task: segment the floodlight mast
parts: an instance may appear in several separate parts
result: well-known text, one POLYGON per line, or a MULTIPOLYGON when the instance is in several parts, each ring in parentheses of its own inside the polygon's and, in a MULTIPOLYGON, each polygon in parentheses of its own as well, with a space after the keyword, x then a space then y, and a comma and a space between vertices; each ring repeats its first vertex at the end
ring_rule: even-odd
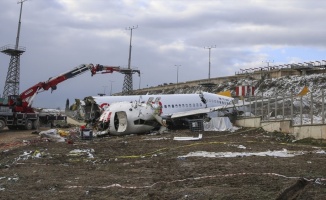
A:
POLYGON ((178 85, 178 75, 179 67, 181 67, 181 65, 175 65, 173 66, 177 67, 177 87, 178 85))
POLYGON ((273 63, 274 61, 275 60, 269 61, 271 60, 267 60, 265 61, 261 61, 267 63, 267 67, 269 68, 269 63, 273 63))

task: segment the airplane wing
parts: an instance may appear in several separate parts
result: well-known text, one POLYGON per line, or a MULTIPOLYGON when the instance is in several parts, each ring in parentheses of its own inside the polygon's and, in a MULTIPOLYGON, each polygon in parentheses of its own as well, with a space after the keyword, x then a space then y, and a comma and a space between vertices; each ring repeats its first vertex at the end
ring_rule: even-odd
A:
POLYGON ((230 108, 245 106, 251 104, 248 102, 243 102, 236 104, 232 104, 228 105, 220 106, 205 108, 198 109, 189 111, 173 113, 171 116, 171 118, 176 118, 188 116, 199 114, 208 113, 210 112, 222 110, 230 108))

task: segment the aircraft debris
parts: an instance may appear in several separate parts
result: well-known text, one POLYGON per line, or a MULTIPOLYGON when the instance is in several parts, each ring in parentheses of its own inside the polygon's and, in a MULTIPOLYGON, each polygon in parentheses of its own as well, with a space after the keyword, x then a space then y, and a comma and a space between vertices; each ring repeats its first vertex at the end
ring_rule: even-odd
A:
POLYGON ((202 133, 201 135, 200 133, 198 137, 174 137, 173 140, 184 141, 198 140, 202 139, 202 133))
POLYGON ((75 149, 71 151, 67 154, 70 156, 87 156, 89 158, 94 158, 94 156, 95 155, 91 154, 95 152, 94 149, 75 149))
POLYGON ((41 138, 46 138, 50 140, 50 141, 59 142, 65 142, 65 138, 61 136, 59 135, 61 134, 59 134, 57 129, 50 129, 46 131, 41 131, 39 134, 41 138))

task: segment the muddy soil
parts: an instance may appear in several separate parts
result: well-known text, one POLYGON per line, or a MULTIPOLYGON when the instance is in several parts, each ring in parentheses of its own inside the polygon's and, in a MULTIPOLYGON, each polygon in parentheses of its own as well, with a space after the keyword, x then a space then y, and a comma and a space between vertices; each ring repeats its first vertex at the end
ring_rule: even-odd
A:
POLYGON ((175 141, 173 137, 198 137, 200 132, 192 132, 188 130, 172 131, 164 134, 134 135, 119 137, 105 137, 88 140, 75 139, 71 142, 64 142, 58 143, 43 139, 29 131, 20 131, 12 132, 7 130, 0 132, 0 199, 139 199, 276 199, 283 191, 288 191, 286 199, 297 195, 299 199, 326 199, 326 161, 325 146, 323 141, 311 141, 303 143, 281 133, 269 133, 259 129, 242 128, 234 132, 202 132, 203 136, 201 140, 193 141, 175 141), (301 177, 308 185, 297 184, 293 190, 288 188, 296 183, 301 177), (196 156, 188 156, 196 152, 196 156))

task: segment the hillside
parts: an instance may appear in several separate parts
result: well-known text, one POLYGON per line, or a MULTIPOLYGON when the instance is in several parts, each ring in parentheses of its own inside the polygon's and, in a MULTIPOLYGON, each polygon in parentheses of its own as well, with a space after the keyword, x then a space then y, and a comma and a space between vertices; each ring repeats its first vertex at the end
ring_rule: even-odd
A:
MULTIPOLYGON (((275 104, 271 104, 269 109, 266 104, 264 107, 264 114, 263 119, 274 117, 274 119, 293 119, 293 124, 304 124, 311 124, 312 119, 314 124, 322 123, 323 117, 322 118, 323 108, 322 103, 326 101, 322 99, 323 91, 326 87, 326 76, 323 74, 311 74, 313 75, 299 76, 286 76, 279 78, 266 79, 260 80, 246 79, 234 80, 231 82, 227 82, 217 85, 211 89, 211 93, 217 93, 223 91, 230 90, 232 95, 235 96, 235 91, 237 86, 246 85, 255 86, 254 98, 261 98, 261 97, 273 99, 277 98, 278 99, 276 107, 279 108, 275 117, 273 112, 275 104), (309 91, 309 92, 301 98, 302 97, 297 95, 301 92, 306 85, 309 91), (290 112, 291 108, 290 105, 293 105, 293 117, 290 116, 290 112), (283 117, 282 111, 283 113, 282 107, 285 103, 285 112, 283 117), (300 109, 302 103, 302 116, 300 113, 301 107, 300 109), (269 116, 265 115, 268 111, 269 116), (292 99, 290 98, 292 93, 292 99), (310 104, 312 100, 313 104, 310 104), (310 116, 312 112, 313 116, 310 116)), ((193 87, 186 86, 186 87, 152 91, 149 94, 169 94, 192 93, 197 93, 201 91, 208 91, 201 86, 193 87)), ((262 108, 258 108, 260 112, 262 108)), ((257 116, 261 116, 259 112, 257 116)), ((140 92, 135 94, 141 94, 140 92)))
MULTIPOLYGON (((255 86, 255 96, 262 96, 262 92, 264 97, 271 97, 277 95, 285 94, 285 96, 291 95, 291 93, 298 94, 302 90, 305 85, 308 86, 309 90, 319 96, 321 95, 321 90, 325 88, 326 82, 326 76, 323 74, 312 74, 314 75, 298 76, 285 76, 280 78, 276 78, 260 80, 255 80, 245 79, 235 80, 231 82, 227 82, 217 85, 213 87, 211 92, 216 93, 221 91, 230 90, 235 97, 235 89, 237 86, 246 85, 255 86)), ((149 92, 155 94, 160 94, 158 93, 166 94, 189 93, 193 93, 203 91, 207 89, 201 86, 194 87, 190 87, 186 86, 187 87, 158 90, 149 92)))

